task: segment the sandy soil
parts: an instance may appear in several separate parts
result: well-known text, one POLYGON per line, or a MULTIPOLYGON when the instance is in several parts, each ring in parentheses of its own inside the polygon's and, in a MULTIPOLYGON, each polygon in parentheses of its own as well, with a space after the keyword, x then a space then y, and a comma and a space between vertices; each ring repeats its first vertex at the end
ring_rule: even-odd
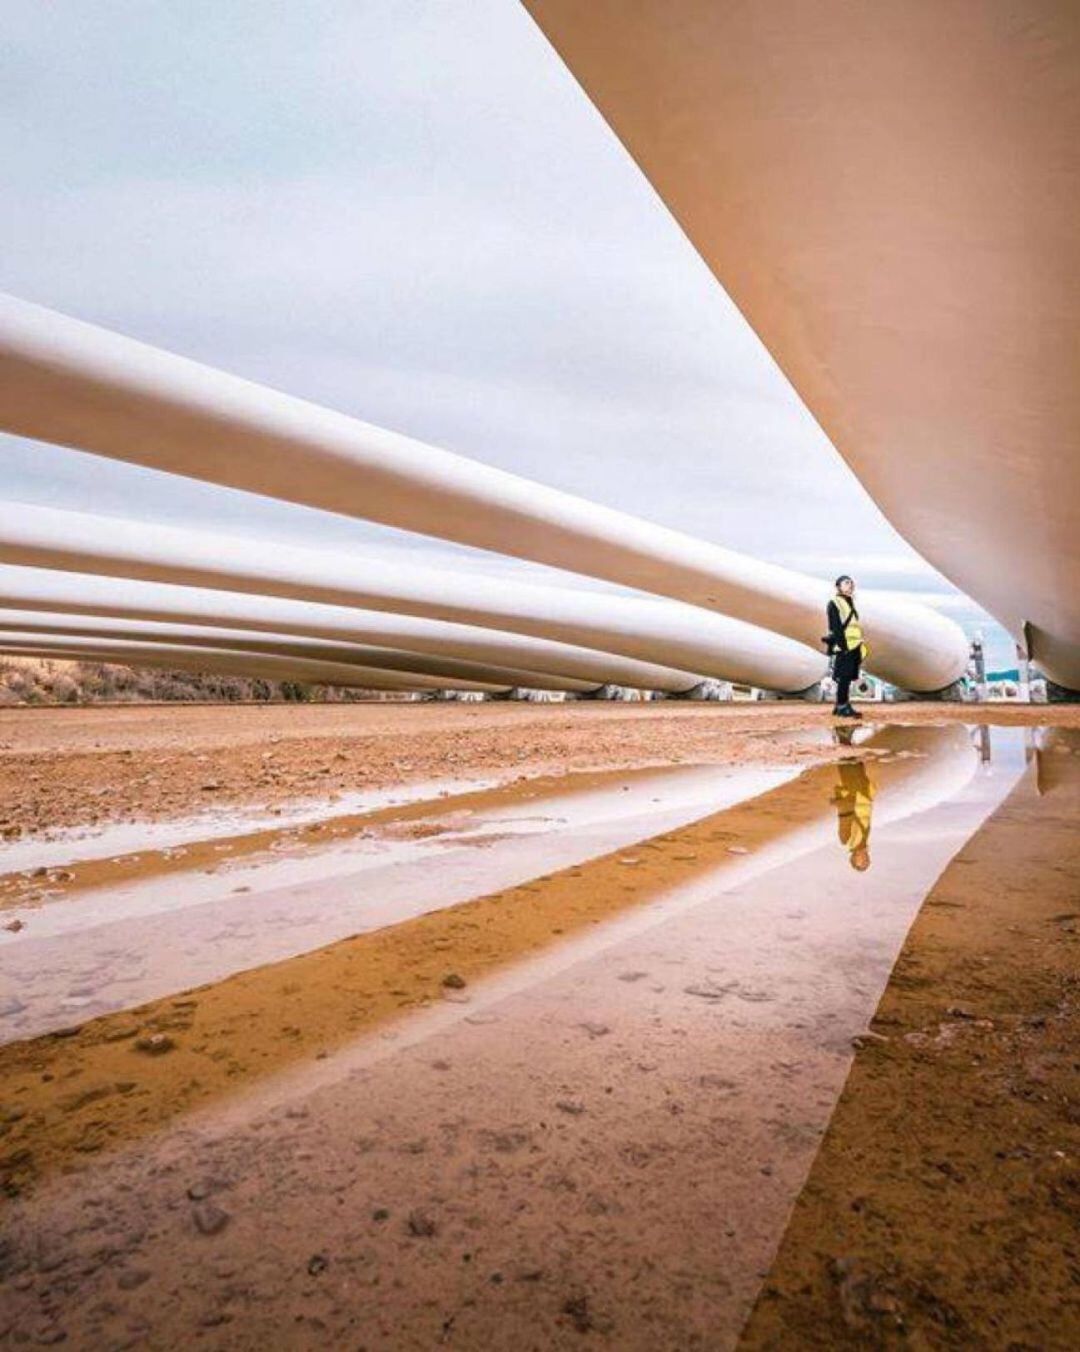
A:
MULTIPOLYGON (((1049 734, 1020 786, 933 882, 953 849, 939 813, 874 828, 874 869, 857 877, 836 837, 837 754, 814 735, 830 722, 822 708, 581 705, 37 710, 0 712, 0 770, 11 837, 63 826, 189 814, 211 801, 252 807, 400 784, 534 777, 552 771, 700 762, 805 768, 800 777, 747 803, 531 881, 0 1050, 0 1166, 9 1214, 0 1246, 0 1344, 66 1342, 71 1347, 508 1347, 730 1348, 758 1297, 744 1340, 748 1347, 1070 1348, 1076 1345, 1077 1081, 1078 767, 1076 734, 1049 734), (802 827, 825 831, 796 856, 753 869, 802 827)), ((209 862, 193 856, 89 861, 48 880, 60 897, 209 862)), ((872 760, 880 813, 929 763, 926 750, 872 760)), ((914 723, 971 721, 971 708, 910 706, 878 712, 914 723)), ((418 807, 374 814, 384 830, 425 830, 418 807)), ((1047 709, 980 709, 993 722, 1044 724, 1047 709)), ((1080 710, 1052 709, 1054 722, 1080 726, 1080 710)), ((6 880, 21 898, 33 878, 6 880)))
MULTIPOLYGON (((308 797, 435 780, 696 761, 738 764, 804 758, 808 751, 769 739, 778 730, 825 729, 832 724, 827 708, 796 703, 716 705, 677 704, 625 705, 580 702, 564 706, 515 705, 129 706, 0 710, 0 838, 17 839, 49 828, 171 816, 219 804, 278 804, 308 797)), ((864 706, 865 720, 912 723, 974 720, 971 706, 912 704, 900 706, 864 706)), ((1079 707, 1011 707, 980 708, 978 720, 1001 724, 1080 723, 1079 707)))

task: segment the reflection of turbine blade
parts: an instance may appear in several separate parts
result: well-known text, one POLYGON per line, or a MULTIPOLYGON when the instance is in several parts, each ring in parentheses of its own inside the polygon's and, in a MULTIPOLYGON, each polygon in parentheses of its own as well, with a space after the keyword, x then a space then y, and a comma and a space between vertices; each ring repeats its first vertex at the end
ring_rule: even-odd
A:
POLYGON ((757 790, 796 776, 795 768, 734 774, 713 765, 627 771, 622 769, 511 782, 492 788, 317 821, 318 843, 302 854, 278 851, 293 838, 295 827, 197 839, 189 830, 180 872, 172 856, 154 853, 151 836, 134 856, 103 856, 78 874, 78 884, 35 914, 32 938, 22 938, 16 953, 0 948, 0 981, 12 975, 4 966, 15 958, 15 986, 33 992, 32 1007, 0 1025, 0 1041, 39 1034, 67 1020, 63 1001, 79 972, 108 965, 107 953, 138 954, 139 975, 122 984, 123 1004, 138 1004, 242 970, 284 960, 361 931, 368 932, 536 879, 553 871, 576 868, 658 832, 675 830, 753 796, 757 790), (231 886, 244 866, 251 891, 239 897, 231 886), (276 923, 266 927, 258 922, 272 904, 276 923))
POLYGON ((290 635, 214 627, 73 616, 44 612, 0 610, 0 643, 8 631, 45 635, 58 639, 70 636, 107 642, 112 639, 159 644, 219 648, 365 666, 442 677, 447 681, 466 680, 506 687, 525 686, 585 694, 595 688, 590 683, 444 657, 434 657, 405 650, 336 643, 290 635))
MULTIPOLYGON (((691 602, 818 647, 828 586, 806 575, 771 565, 315 406, 11 297, 0 299, 0 405, 7 430, 160 469, 533 560, 691 602)), ((967 665, 967 642, 958 626, 930 609, 867 592, 860 601, 873 638, 873 669, 886 678, 912 690, 939 690, 959 679, 967 665)), ((755 682, 790 689, 801 687, 768 680, 755 682)))
MULTIPOLYGON (((0 651, 16 656, 75 661, 97 661, 165 669, 173 668, 196 673, 216 672, 276 680, 364 688, 398 690, 442 689, 448 685, 445 679, 407 672, 379 669, 358 665, 215 648, 125 641, 15 633, 0 636, 0 651)), ((454 689, 493 692, 501 688, 487 683, 454 681, 454 689)))
POLYGON ((1075 797, 1080 786, 1080 729, 1072 728, 1053 727, 1039 730, 1035 750, 1037 785, 1040 795, 1061 794, 1075 797))
POLYGON ((825 660, 801 644, 760 628, 676 602, 506 581, 481 575, 422 567, 342 550, 327 551, 21 504, 0 519, 0 559, 23 564, 282 596, 500 628, 721 678, 786 691, 806 690, 821 677, 825 660))
POLYGON ((672 692, 685 691, 699 680, 692 673, 533 636, 426 618, 252 594, 0 564, 0 604, 19 608, 138 620, 270 631, 341 642, 364 643, 570 678, 596 687, 609 684, 672 692))

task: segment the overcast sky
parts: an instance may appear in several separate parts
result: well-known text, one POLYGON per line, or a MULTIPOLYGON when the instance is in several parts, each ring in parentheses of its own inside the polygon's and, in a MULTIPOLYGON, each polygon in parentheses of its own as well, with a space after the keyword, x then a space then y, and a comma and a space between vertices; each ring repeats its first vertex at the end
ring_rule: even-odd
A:
MULTIPOLYGON (((920 595, 993 638, 993 658, 1012 664, 1007 639, 900 539, 856 482, 645 180, 516 0, 182 0, 5 0, 0 95, 7 129, 0 239, 4 289, 303 397, 776 562, 828 577, 847 569, 867 584, 920 595)), ((5 497, 327 543, 402 548, 462 566, 507 566, 439 543, 16 439, 0 438, 5 497)))

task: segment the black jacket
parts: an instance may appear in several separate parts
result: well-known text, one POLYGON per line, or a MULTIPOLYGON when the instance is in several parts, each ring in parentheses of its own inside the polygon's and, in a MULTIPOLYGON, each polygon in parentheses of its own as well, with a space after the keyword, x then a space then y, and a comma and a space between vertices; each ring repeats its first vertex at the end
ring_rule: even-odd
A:
MULTIPOLYGON (((829 632, 827 638, 829 653, 841 653, 847 651, 845 625, 841 618, 838 606, 834 600, 830 600, 827 606, 827 620, 829 632)), ((851 617, 858 620, 858 613, 852 601, 851 606, 851 617)))

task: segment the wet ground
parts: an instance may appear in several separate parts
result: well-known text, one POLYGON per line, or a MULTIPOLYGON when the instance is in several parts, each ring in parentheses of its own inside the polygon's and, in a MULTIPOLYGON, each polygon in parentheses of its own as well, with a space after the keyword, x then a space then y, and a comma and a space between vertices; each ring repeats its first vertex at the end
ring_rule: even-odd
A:
MULTIPOLYGON (((903 1251, 894 1220, 883 1254, 862 1255, 863 1223, 835 1249, 867 1156, 863 1103, 882 1121, 897 1085, 874 1061, 876 1096, 852 1088, 889 1036, 879 1025, 899 972, 910 973, 911 922, 990 898, 1017 844, 993 845, 1019 812, 1025 822, 1027 888, 1045 873, 1057 920, 1025 958, 1032 971, 1068 972, 1077 915, 1074 793, 1078 747, 1067 732, 943 725, 865 727, 839 746, 821 727, 776 729, 750 753, 667 764, 416 784, 392 793, 266 808, 18 833, 0 887, 0 1165, 7 1202, 0 1270, 0 1342, 86 1347, 532 1347, 721 1348, 746 1343, 776 1347, 886 1344, 996 1346, 993 1300, 949 1325, 958 1296, 918 1302, 885 1260, 903 1251)), ((1013 1346, 1066 1347, 1072 1317, 1060 1275, 1075 1271, 1069 1211, 1037 1190, 1007 1205, 1037 1235, 1026 1258, 1013 1245, 1011 1302, 1036 1306, 1013 1346), (1056 1252, 1026 1286, 1025 1262, 1056 1252)), ((1054 1117, 1036 1101, 1027 1134, 1053 1150, 1055 1198, 1075 1187, 1076 1116, 1054 1117)), ((940 1200, 895 1191, 910 1172, 890 1154, 875 1163, 888 1205, 933 1217, 940 1200)), ((1059 1107, 1071 1063, 1054 1023, 1045 1100, 1059 1107)), ((984 1209, 1008 1195, 992 1185, 951 1243, 961 1259, 984 1209)), ((979 979, 993 989, 1000 955, 981 924, 979 979)), ((935 984, 926 1018, 967 1028, 982 1016, 939 1016, 935 984)), ((1012 1004, 1025 1002, 1020 963, 1009 977, 1012 1004)), ((973 1049, 947 1068, 956 1087, 973 1049)), ((920 1090, 925 1114, 937 1103, 932 1082, 920 1090)), ((937 1053, 905 1041, 936 1070, 937 1053)))

